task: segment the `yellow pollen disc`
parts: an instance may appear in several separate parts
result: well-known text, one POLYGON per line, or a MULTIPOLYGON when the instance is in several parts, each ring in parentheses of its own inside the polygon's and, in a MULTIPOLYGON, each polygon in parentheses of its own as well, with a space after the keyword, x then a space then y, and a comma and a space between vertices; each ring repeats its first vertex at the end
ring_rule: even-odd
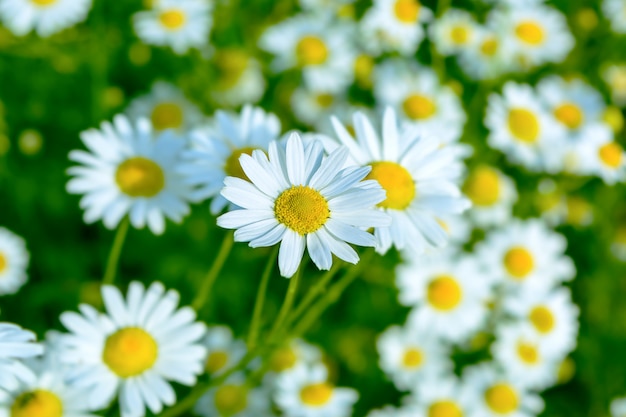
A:
POLYGON ((236 85, 249 65, 249 55, 243 50, 228 48, 217 50, 213 61, 220 77, 220 87, 223 89, 229 89, 236 85))
POLYGON ((434 102, 428 97, 421 95, 417 94, 413 94, 406 98, 403 103, 403 109, 405 113, 408 117, 412 119, 417 120, 427 119, 433 116, 436 112, 436 106, 434 102))
POLYGON ((149 159, 141 157, 133 157, 121 163, 117 169, 115 177, 116 182, 122 192, 132 197, 146 197, 148 198, 156 196, 165 187, 165 177, 163 171, 159 165, 153 161, 149 159))
POLYGON ((240 164, 239 159, 243 154, 252 155, 252 152, 257 148, 251 147, 245 147, 240 149, 233 151, 226 161, 224 168, 225 173, 229 176, 237 177, 245 180, 250 181, 240 164))
POLYGON ((523 362, 530 365, 534 365, 538 363, 540 359, 540 356, 537 348, 535 345, 523 342, 519 342, 517 346, 517 351, 518 355, 523 362))
POLYGON ((529 319, 538 332, 545 334, 552 331, 555 325, 555 318, 551 310, 544 306, 537 306, 531 310, 529 315, 529 319))
POLYGON ((463 188, 464 192, 472 201, 476 206, 491 206, 498 202, 501 192, 501 188, 500 179, 497 171, 489 167, 482 166, 475 169, 469 176, 463 188))
POLYGON ((582 110, 576 104, 570 103, 565 103, 555 108, 554 113, 555 117, 562 123, 571 129, 575 129, 579 127, 582 123, 584 118, 582 110))
POLYGON ((293 367, 297 361, 297 356, 293 349, 286 347, 276 350, 272 355, 269 362, 270 364, 270 369, 275 372, 282 372, 293 367))
POLYGON ((541 26, 534 22, 530 21, 526 21, 516 25, 515 32, 517 36, 521 40, 526 43, 534 46, 539 45, 543 43, 545 37, 544 30, 541 26))
POLYGON ((63 417, 63 406, 62 402, 56 394, 46 390, 37 389, 33 391, 24 393, 18 396, 13 403, 11 407, 10 417, 63 417))
POLYGON ((221 351, 215 351, 210 353, 207 359, 205 366, 206 371, 210 374, 214 374, 224 368, 228 361, 229 356, 227 352, 221 351))
POLYGON ((158 357, 158 346, 152 336, 140 328, 134 327, 128 327, 117 331, 108 337, 105 343, 103 354, 103 361, 114 373, 120 377, 125 378, 136 376, 141 374, 152 367, 155 363, 158 357))
POLYGON ((492 411, 502 414, 507 414, 517 409, 519 401, 516 391, 508 384, 501 383, 493 386, 485 392, 485 399, 487 404, 492 411))
POLYGON ((31 0, 32 3, 37 6, 43 7, 52 5, 56 3, 57 3, 58 0, 31 0))
POLYGON ((428 413, 428 417, 462 417, 463 415, 462 411, 456 403, 450 400, 443 400, 433 403, 429 408, 428 413))
POLYGON ((187 18, 183 11, 178 9, 172 9, 164 12, 160 14, 159 19, 161 23, 166 29, 171 30, 177 30, 181 28, 185 25, 187 18))
POLYGON ((454 309, 461 302, 462 296, 462 290, 456 279, 448 275, 442 275, 436 277, 429 283, 427 291, 427 298, 430 304, 438 310, 447 311, 454 309))
POLYGON ((602 116, 602 120, 606 123, 612 128, 615 133, 620 133, 624 126, 624 117, 621 111, 621 109, 615 106, 608 106, 604 112, 602 116))
POLYGON ((247 408, 248 396, 248 392, 245 386, 227 384, 221 386, 216 390, 214 399, 216 408, 220 416, 231 416, 241 412, 247 408))
POLYGON ((319 37, 308 35, 310 36, 305 36, 300 39, 296 46, 296 54, 298 62, 301 66, 312 65, 320 65, 327 61, 328 55, 328 49, 324 42, 319 37))
POLYGON ((306 405, 314 407, 319 407, 323 406, 328 403, 332 396, 333 390, 331 386, 326 383, 318 383, 305 386, 300 392, 300 396, 303 403, 306 405))
POLYGON ((374 59, 370 56, 366 54, 361 54, 355 59, 354 68, 355 76, 358 81, 363 84, 369 84, 371 81, 371 77, 375 66, 374 59))
POLYGON ((6 258, 1 252, 0 255, 0 274, 1 274, 7 269, 8 263, 6 258))
POLYGON ((316 103, 321 107, 323 108, 327 108, 331 106, 334 102, 334 98, 332 94, 331 94, 325 93, 327 94, 318 94, 315 98, 316 103))
POLYGON ((286 190, 276 198, 274 208, 275 216, 278 221, 301 235, 305 235, 316 231, 324 225, 330 216, 330 212, 327 201, 319 192, 307 186, 298 185, 286 190))
POLYGON ((504 265, 508 273, 517 279, 523 279, 534 269, 534 260, 532 254, 526 249, 522 247, 513 247, 507 251, 504 257, 504 265))
POLYGON ((463 45, 467 43, 469 39, 470 32, 466 26, 456 26, 452 28, 450 35, 453 42, 458 45, 463 45))
POLYGON ((418 368, 422 364, 424 360, 424 356, 421 350, 414 348, 408 348, 404 354, 402 364, 403 362, 404 367, 409 368, 418 368))
POLYGON ((495 55, 498 49, 499 44, 497 39, 495 38, 490 38, 486 40, 481 44, 480 49, 481 53, 486 56, 490 56, 490 57, 495 55))
POLYGON ((602 146, 599 150, 599 156, 603 163, 611 168, 618 168, 622 164, 623 154, 623 150, 621 146, 615 142, 611 142, 602 146))
POLYGON ((508 118, 508 126, 512 134, 520 141, 527 143, 535 143, 539 135, 539 122, 535 114, 528 110, 520 108, 515 108, 510 110, 508 118))
POLYGON ((386 199, 377 205, 380 207, 398 210, 403 210, 408 207, 416 195, 416 189, 414 181, 409 172, 403 167, 397 163, 385 161, 371 163, 372 169, 366 178, 378 181, 382 187, 386 192, 386 199))
POLYGON ((414 23, 418 20, 421 5, 420 5, 419 1, 413 0, 396 0, 394 10, 397 19, 404 23, 414 23))
POLYGON ((184 120, 184 113, 180 106, 174 103, 163 102, 156 105, 153 109, 151 115, 151 120, 154 128, 159 131, 167 129, 177 129, 183 126, 184 120))

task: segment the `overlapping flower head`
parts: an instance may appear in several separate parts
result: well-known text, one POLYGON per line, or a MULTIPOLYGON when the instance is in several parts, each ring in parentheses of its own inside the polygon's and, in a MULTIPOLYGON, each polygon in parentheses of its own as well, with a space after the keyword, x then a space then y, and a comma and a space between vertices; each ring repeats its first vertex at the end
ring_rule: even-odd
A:
POLYGON ((0 21, 17 35, 22 36, 34 30, 40 37, 47 37, 52 35, 85 20, 92 6, 92 0, 39 0, 35 1, 25 0, 3 0, 0 4, 0 21))

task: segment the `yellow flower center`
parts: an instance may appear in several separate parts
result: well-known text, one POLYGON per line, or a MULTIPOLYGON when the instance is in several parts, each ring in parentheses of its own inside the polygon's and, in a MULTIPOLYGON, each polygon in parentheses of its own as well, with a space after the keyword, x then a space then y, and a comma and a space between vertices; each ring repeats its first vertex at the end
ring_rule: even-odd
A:
POLYGON ((429 407, 428 413, 428 417, 462 417, 463 415, 462 411, 456 403, 450 400, 442 400, 434 403, 429 407))
POLYGON ((328 55, 328 50, 323 40, 318 37, 309 35, 301 38, 296 45, 296 54, 298 62, 301 66, 312 65, 320 65, 327 61, 328 55))
POLYGON ((46 390, 37 389, 33 391, 24 393, 18 396, 14 401, 11 407, 10 413, 10 417, 63 417, 63 406, 62 402, 56 394, 46 390))
POLYGON ((424 360, 424 356, 421 350, 413 347, 407 349, 404 354, 402 364, 403 362, 404 367, 409 368, 418 368, 422 364, 424 360))
POLYGON ((125 378, 136 376, 141 374, 152 367, 155 363, 158 357, 158 347, 156 342, 147 332, 140 328, 134 327, 128 327, 117 331, 108 337, 105 343, 103 354, 103 361, 114 373, 120 377, 125 378))
POLYGON ((224 351, 215 351, 210 353, 207 359, 205 366, 206 371, 210 374, 214 374, 224 368, 228 361, 229 357, 228 353, 224 351))
POLYGON ((380 161, 371 164, 372 168, 366 179, 372 179, 378 181, 382 187, 386 192, 386 199, 377 205, 380 207, 399 210, 407 208, 416 196, 416 189, 414 181, 409 172, 402 166, 394 162, 380 161))
POLYGON ((404 23, 414 23, 418 20, 421 5, 420 5, 419 1, 413 0, 396 0, 394 7, 394 11, 397 19, 404 23))
POLYGON ((603 163, 608 166, 612 168, 618 168, 622 164, 623 154, 623 150, 621 146, 615 142, 611 142, 602 146, 599 150, 599 156, 603 163))
POLYGON ((602 120, 606 123, 612 128, 615 133, 620 133, 624 126, 624 118, 621 109, 615 106, 608 106, 604 112, 602 116, 602 120))
POLYGON ((450 35, 453 42, 458 45, 463 45, 467 43, 470 35, 470 31, 467 27, 463 25, 459 25, 452 28, 450 35))
POLYGON ((517 352, 520 359, 525 363, 529 365, 536 365, 540 359, 540 355, 538 350, 536 346, 532 344, 523 342, 518 342, 517 347, 517 352))
POLYGON ((535 22, 531 21, 526 21, 516 25, 515 32, 518 38, 524 42, 528 44, 536 46, 542 44, 544 41, 545 36, 544 29, 540 25, 535 22))
POLYGON ((517 279, 523 279, 534 269, 534 260, 532 254, 526 249, 522 247, 513 247, 507 251, 504 257, 504 265, 508 273, 517 279))
POLYGON ((370 56, 366 54, 360 54, 355 60, 354 67, 355 77, 360 84, 369 85, 371 82, 371 77, 375 66, 374 59, 370 56))
POLYGON ((430 304, 438 310, 447 311, 451 310, 458 306, 462 298, 462 290, 456 279, 454 277, 447 275, 436 276, 429 284, 427 291, 427 298, 430 304))
POLYGON ((325 383, 318 383, 314 384, 308 385, 301 389, 300 396, 302 401, 305 405, 315 407, 319 407, 323 406, 329 402, 332 396, 333 390, 329 384, 325 383))
POLYGON ((8 265, 8 263, 6 258, 1 252, 0 254, 0 274, 1 274, 7 269, 8 265))
POLYGON ((230 156, 226 160, 224 168, 225 173, 229 176, 236 177, 243 179, 247 181, 250 181, 246 174, 241 166, 239 159, 243 154, 252 155, 252 152, 257 148, 251 147, 243 147, 245 148, 238 149, 232 152, 230 156))
POLYGON ((327 108, 331 106, 334 102, 334 98, 332 94, 326 93, 322 93, 324 94, 320 94, 316 95, 315 100, 318 105, 323 108, 327 108))
POLYGON ((275 202, 274 210, 276 218, 278 221, 301 235, 305 235, 316 231, 324 225, 330 216, 330 212, 327 201, 319 192, 307 186, 298 185, 286 190, 278 196, 275 202))
POLYGON ((517 409, 519 402, 518 396, 515 390, 508 384, 501 383, 493 386, 485 392, 485 399, 487 404, 492 411, 502 414, 507 414, 517 409))
POLYGON ((44 7, 49 6, 54 4, 59 0, 31 0, 31 1, 35 6, 44 7))
POLYGON ((284 347, 276 350, 272 355, 269 362, 270 364, 270 369, 275 372, 282 372, 286 370, 291 369, 297 362, 297 356, 293 349, 288 347, 284 347))
POLYGON ((173 31, 181 29, 185 24, 187 19, 185 14, 182 10, 176 9, 172 9, 163 12, 160 14, 159 19, 162 25, 167 29, 173 31))
POLYGON ((545 334, 552 331, 555 325, 555 318, 551 310, 544 306, 537 306, 531 310, 529 315, 529 319, 538 332, 545 334))
POLYGON ((427 119, 433 116, 436 112, 436 106, 434 102, 428 97, 421 95, 417 94, 413 94, 406 98, 403 103, 403 109, 405 113, 408 117, 412 119, 417 120, 427 119))
POLYGON ((244 50, 224 48, 217 51, 213 61, 220 77, 220 87, 223 89, 231 88, 236 85, 242 75, 248 67, 249 63, 249 56, 244 50))
POLYGON ((475 169, 469 176, 463 188, 465 193, 472 201, 476 206, 491 206, 498 202, 500 197, 501 189, 500 179, 497 171, 489 167, 482 166, 475 169))
POLYGON ((494 56, 497 52, 499 45, 498 40, 495 38, 488 38, 481 44, 480 49, 481 53, 486 56, 490 56, 488 57, 494 56))
POLYGON ((221 417, 222 416, 231 416, 241 412, 247 408, 248 396, 248 392, 245 386, 227 384, 221 386, 216 390, 214 399, 215 401, 215 406, 221 417))
POLYGON ((183 126, 184 120, 184 115, 183 111, 179 105, 175 103, 163 102, 165 103, 160 103, 155 106, 152 111, 151 118, 152 123, 155 130, 159 131, 167 129, 177 129, 183 126))
POLYGON ((535 143, 539 135, 539 122, 535 114, 528 110, 520 108, 515 108, 510 110, 508 118, 508 126, 512 134, 520 141, 527 143, 535 143))
POLYGON ((555 108, 554 113, 555 117, 562 123, 571 129, 576 129, 582 124, 584 117, 582 110, 576 104, 572 103, 565 103, 555 108))
POLYGON ((165 187, 165 177, 163 171, 159 165, 153 161, 149 159, 141 157, 133 157, 120 164, 117 170, 115 177, 116 182, 122 192, 132 197, 144 197, 148 198, 156 196, 165 187))

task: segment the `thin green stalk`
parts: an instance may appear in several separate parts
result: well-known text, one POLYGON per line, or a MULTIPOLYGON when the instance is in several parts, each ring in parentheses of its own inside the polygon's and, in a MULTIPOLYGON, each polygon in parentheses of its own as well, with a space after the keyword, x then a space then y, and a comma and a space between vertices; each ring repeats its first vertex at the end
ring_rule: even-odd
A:
POLYGON ((234 241, 234 236, 232 232, 229 232, 224 238, 218 253, 197 294, 191 306, 197 311, 200 310, 206 301, 217 278, 222 269, 223 266, 231 251, 234 241))
POLYGON ((248 341, 248 347, 249 351, 253 350, 255 346, 259 331, 262 311, 266 295, 269 279, 278 254, 279 245, 276 245, 268 259, 264 270, 261 279, 255 302, 248 341))
POLYGON ((121 253, 129 227, 129 221, 128 217, 125 217, 118 226, 111 250, 108 259, 102 283, 104 285, 113 284, 118 266, 121 253))
POLYGON ((271 342, 277 336, 283 325, 292 307, 295 297, 297 289, 298 282, 303 268, 302 264, 295 275, 291 278, 284 301, 278 316, 273 326, 268 340, 271 342))

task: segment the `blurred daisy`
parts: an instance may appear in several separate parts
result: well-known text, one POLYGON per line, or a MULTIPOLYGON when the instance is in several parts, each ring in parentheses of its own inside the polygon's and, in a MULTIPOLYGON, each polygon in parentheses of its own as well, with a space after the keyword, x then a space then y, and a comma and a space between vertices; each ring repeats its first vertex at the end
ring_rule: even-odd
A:
POLYGON ((250 242, 250 247, 266 247, 281 242, 278 260, 281 276, 290 277, 297 271, 306 246, 312 260, 318 268, 326 270, 332 266, 332 253, 347 262, 355 264, 360 260, 357 254, 347 243, 363 246, 375 246, 376 238, 363 229, 374 227, 384 227, 389 225, 390 218, 374 207, 385 199, 385 192, 376 181, 361 181, 371 172, 371 167, 343 168, 348 156, 348 149, 339 149, 324 158, 322 145, 316 141, 311 142, 305 147, 298 133, 293 133, 287 141, 285 148, 275 142, 270 143, 269 158, 264 152, 257 150, 250 155, 244 154, 238 159, 250 182, 236 177, 226 177, 222 196, 243 209, 231 211, 219 217, 217 221, 220 228, 237 229, 234 236, 236 241, 250 242))
POLYGON ((148 45, 169 46, 179 55, 185 54, 191 48, 201 48, 207 45, 212 24, 211 3, 203 0, 158 0, 152 10, 138 12, 133 16, 135 30, 139 38, 148 45))
POLYGON ((298 87, 293 92, 291 98, 291 102, 293 113, 299 121, 312 126, 328 120, 340 103, 344 103, 347 99, 342 95, 338 95, 322 92, 317 92, 304 87, 298 87))
POLYGON ((232 48, 223 48, 216 51, 213 61, 217 72, 217 81, 211 90, 211 95, 214 100, 221 104, 233 107, 245 104, 258 102, 264 94, 266 87, 266 81, 263 75, 259 62, 242 49, 232 48))
POLYGON ((141 118, 149 118, 155 131, 161 131, 167 129, 174 129, 182 132, 190 129, 194 127, 202 121, 203 116, 199 109, 193 104, 187 100, 183 93, 177 88, 171 84, 160 81, 153 84, 151 91, 147 94, 134 99, 129 105, 125 112, 132 121, 136 122, 141 118))
POLYGON ((464 72, 474 80, 484 80, 497 78, 501 75, 514 69, 514 62, 509 51, 504 47, 498 33, 490 28, 475 27, 474 41, 466 47, 460 50, 459 63, 464 72))
POLYGON ((322 365, 310 367, 300 366, 291 372, 280 375, 277 380, 274 399, 280 410, 286 415, 293 417, 343 417, 351 414, 353 405, 358 400, 358 392, 350 388, 339 388, 332 386, 329 382, 326 368, 322 365))
POLYGON ((32 381, 34 378, 32 371, 25 366, 20 360, 33 357, 43 353, 43 346, 34 343, 36 338, 35 334, 11 323, 0 323, 0 388, 10 391, 17 390, 21 381, 26 382, 32 381))
POLYGON ((611 251, 616 258, 623 262, 626 262, 626 226, 622 224, 618 226, 615 232, 611 245, 611 251))
POLYGON ((0 2, 0 19, 6 27, 19 37, 27 34, 34 29, 40 37, 47 37, 51 35, 85 20, 92 5, 92 0, 4 0, 0 2))
POLYGON ((322 363, 322 353, 319 348, 300 339, 292 339, 285 344, 273 350, 268 359, 268 366, 271 377, 281 373, 288 372, 302 366, 308 367, 322 363))
POLYGON ((442 55, 446 56, 460 53, 464 50, 471 47, 476 40, 477 24, 471 14, 465 11, 457 9, 448 9, 442 16, 435 20, 433 24, 429 26, 429 37, 435 45, 438 52, 442 55))
POLYGON ((211 326, 207 331, 202 343, 207 349, 208 353, 205 366, 206 371, 213 377, 220 375, 237 364, 245 355, 247 350, 245 344, 242 340, 234 339, 232 330, 226 326, 211 326))
POLYGON ((616 398, 611 401, 610 408, 611 417, 626 417, 626 396, 624 397, 616 398))
POLYGON ((239 162, 239 157, 243 154, 249 155, 255 150, 267 151, 270 142, 279 138, 281 128, 279 119, 273 113, 267 113, 261 108, 250 106, 244 106, 240 114, 233 114, 218 110, 215 115, 215 122, 207 129, 197 129, 190 134, 192 149, 185 154, 187 160, 178 170, 185 175, 185 182, 194 188, 193 197, 200 200, 212 198, 211 211, 214 215, 221 212, 229 202, 219 194, 224 185, 224 179, 228 176, 244 179, 248 179, 239 162))
POLYGON ((611 28, 614 32, 622 34, 626 33, 626 2, 623 0, 602 0, 602 10, 605 16, 611 23, 611 28))
POLYGON ((187 143, 170 129, 154 136, 150 123, 144 119, 140 120, 133 127, 126 117, 119 115, 114 118, 113 123, 103 122, 100 130, 91 129, 81 133, 81 139, 90 151, 75 150, 69 153, 70 159, 82 165, 69 168, 68 172, 73 178, 67 183, 67 191, 73 194, 84 194, 79 205, 85 210, 84 219, 87 224, 101 219, 107 228, 114 229, 125 215, 129 214, 130 222, 135 228, 142 228, 147 224, 150 230, 157 235, 163 233, 165 226, 165 217, 179 223, 189 211, 188 202, 191 198, 191 188, 183 182, 183 177, 176 172, 182 160, 182 153, 187 143))
POLYGON ((604 69, 601 74, 611 93, 611 97, 614 104, 621 106, 626 105, 626 64, 613 64, 604 69))
POLYGON ((586 137, 580 152, 584 172, 601 177, 606 184, 612 185, 618 182, 624 182, 626 179, 626 155, 622 146, 613 139, 613 133, 607 128, 596 130, 596 134, 593 136, 586 137))
POLYGON ((421 384, 418 390, 413 391, 407 402, 405 401, 407 408, 413 409, 412 417, 459 417, 466 416, 472 403, 471 399, 457 380, 455 376, 448 375, 446 376, 432 376, 421 384))
POLYGON ((459 214, 466 210, 470 204, 461 194, 454 182, 462 165, 458 160, 458 150, 452 147, 441 147, 441 142, 432 138, 422 137, 414 130, 406 129, 399 132, 395 112, 388 107, 383 116, 382 137, 377 133, 369 120, 362 113, 355 113, 353 118, 356 134, 356 141, 346 129, 336 118, 332 118, 337 138, 324 141, 328 151, 342 144, 350 150, 351 162, 361 166, 370 164, 373 168, 367 178, 377 180, 386 192, 386 199, 377 205, 380 209, 392 217, 391 227, 377 227, 374 232, 377 239, 377 251, 385 254, 393 245, 398 249, 409 248, 418 254, 430 247, 440 247, 445 245, 448 239, 448 235, 437 219, 446 214, 459 214))
POLYGON ((327 13, 341 17, 349 17, 354 15, 354 4, 357 0, 299 0, 299 3, 302 9, 308 11, 316 13, 327 13))
POLYGON ((269 417, 273 415, 270 411, 270 393, 263 387, 253 388, 246 384, 246 377, 241 373, 237 373, 228 378, 224 383, 207 391, 208 392, 199 399, 194 408, 194 412, 198 415, 206 417, 269 417))
POLYGON ((25 284, 28 278, 26 271, 29 261, 29 254, 24 240, 4 227, 0 227, 0 295, 5 294, 14 294, 25 284))
POLYGON ((500 171, 490 166, 482 165, 473 169, 468 176, 463 187, 464 194, 472 201, 472 207, 468 213, 475 223, 481 227, 486 227, 504 224, 512 217, 512 212, 513 206, 517 200, 518 196, 515 185, 512 179, 506 176, 500 171))
POLYGON ((173 290, 166 291, 160 283, 154 282, 146 290, 141 282, 130 282, 126 301, 116 287, 102 286, 102 295, 107 314, 100 314, 93 307, 84 304, 80 306, 81 314, 66 312, 61 315, 61 321, 71 333, 64 337, 63 360, 73 367, 67 376, 73 385, 87 391, 81 400, 91 408, 105 408, 119 392, 121 417, 144 416, 146 407, 154 414, 160 413, 165 405, 172 406, 176 401, 175 391, 167 381, 173 381, 189 386, 195 385, 197 375, 202 373, 206 350, 199 342, 206 330, 202 323, 194 321, 197 314, 189 307, 177 309, 179 294, 173 290))

